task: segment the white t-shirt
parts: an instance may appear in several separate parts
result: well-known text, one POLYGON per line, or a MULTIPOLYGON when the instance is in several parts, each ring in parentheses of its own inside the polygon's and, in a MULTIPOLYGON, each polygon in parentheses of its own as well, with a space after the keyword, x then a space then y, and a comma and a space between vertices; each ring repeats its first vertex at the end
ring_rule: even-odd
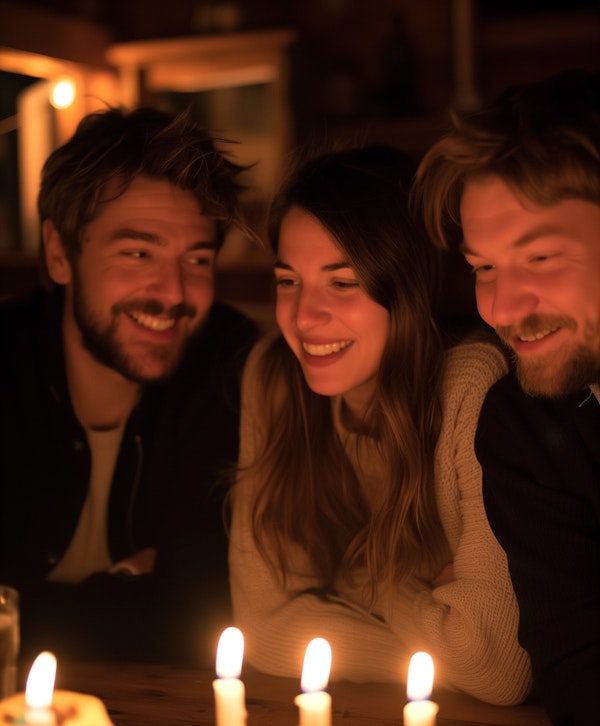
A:
POLYGON ((88 493, 81 512, 78 524, 72 539, 64 555, 48 576, 49 580, 60 582, 77 583, 96 572, 108 570, 113 565, 108 548, 107 511, 112 479, 124 429, 123 425, 114 429, 106 430, 86 429, 91 455, 91 469, 88 493))

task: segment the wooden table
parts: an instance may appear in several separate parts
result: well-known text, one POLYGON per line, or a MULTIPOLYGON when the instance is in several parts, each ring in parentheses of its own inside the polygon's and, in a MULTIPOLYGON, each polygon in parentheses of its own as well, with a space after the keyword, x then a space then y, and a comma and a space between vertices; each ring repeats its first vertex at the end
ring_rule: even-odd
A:
MULTIPOLYGON (((59 661, 56 688, 89 693, 98 697, 105 703, 115 726, 214 726, 213 672, 166 665, 107 663, 64 663, 59 661)), ((328 689, 332 697, 332 726, 401 726, 402 711, 406 698, 402 685, 332 683, 328 689)), ((464 695, 434 690, 434 699, 440 707, 436 726, 550 726, 551 722, 537 706, 500 707, 486 704, 464 695)), ((243 676, 246 688, 248 726, 298 726, 298 712, 293 700, 299 689, 299 681, 267 676, 258 673, 245 666, 243 676)))

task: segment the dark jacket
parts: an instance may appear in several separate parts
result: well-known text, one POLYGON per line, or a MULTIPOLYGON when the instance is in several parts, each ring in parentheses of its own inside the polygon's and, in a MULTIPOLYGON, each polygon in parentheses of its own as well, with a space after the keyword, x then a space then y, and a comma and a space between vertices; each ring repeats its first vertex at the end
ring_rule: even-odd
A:
POLYGON ((37 291, 25 299, 0 305, 0 333, 3 341, 0 362, 0 508, 0 581, 16 586, 21 594, 21 622, 23 653, 52 649, 69 657, 126 657, 131 659, 210 660, 220 626, 229 622, 227 543, 222 511, 228 479, 224 474, 237 458, 240 378, 245 357, 257 333, 255 325, 234 309, 217 303, 173 378, 164 383, 145 386, 140 402, 129 417, 117 461, 109 500, 108 537, 110 554, 115 563, 149 545, 158 549, 154 574, 135 577, 100 573, 77 585, 50 583, 45 578, 64 553, 74 533, 89 484, 90 454, 85 434, 74 414, 67 389, 61 338, 61 296, 37 291))
POLYGON ((590 726, 598 723, 597 687, 600 683, 600 405, 589 389, 557 401, 527 397, 511 373, 491 388, 482 410, 476 440, 476 453, 482 465, 484 501, 492 529, 507 554, 510 571, 520 608, 519 638, 523 647, 530 653, 535 685, 541 700, 556 724, 590 726))

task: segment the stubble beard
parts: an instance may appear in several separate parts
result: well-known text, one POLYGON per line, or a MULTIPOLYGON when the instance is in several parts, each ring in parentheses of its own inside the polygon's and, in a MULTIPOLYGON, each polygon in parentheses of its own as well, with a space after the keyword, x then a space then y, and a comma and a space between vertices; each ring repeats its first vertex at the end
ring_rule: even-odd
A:
MULTIPOLYGON (((560 354, 552 353, 534 357, 520 358, 510 347, 508 342, 514 333, 508 329, 497 329, 498 335, 509 348, 515 367, 516 376, 525 393, 534 397, 553 399, 562 398, 583 390, 591 385, 600 381, 600 326, 594 327, 590 322, 586 327, 582 342, 577 344, 561 361, 560 354)), ((540 329, 551 327, 557 322, 563 327, 576 331, 577 325, 573 319, 548 320, 531 316, 523 325, 529 332, 537 326, 540 329)))
MULTIPOLYGON (((178 367, 193 336, 192 333, 174 349, 174 344, 148 346, 146 350, 135 355, 127 352, 124 345, 118 338, 118 319, 129 308, 156 315, 165 309, 159 301, 133 301, 126 304, 114 304, 111 309, 111 321, 107 326, 101 323, 87 302, 83 293, 83 286, 75 275, 73 281, 73 310, 75 319, 81 334, 84 347, 97 362, 117 372, 125 378, 138 384, 158 383, 171 377, 178 367)), ((177 306, 172 312, 177 317, 195 314, 195 310, 182 306, 177 306)), ((200 323, 195 327, 194 334, 200 328, 200 323)))

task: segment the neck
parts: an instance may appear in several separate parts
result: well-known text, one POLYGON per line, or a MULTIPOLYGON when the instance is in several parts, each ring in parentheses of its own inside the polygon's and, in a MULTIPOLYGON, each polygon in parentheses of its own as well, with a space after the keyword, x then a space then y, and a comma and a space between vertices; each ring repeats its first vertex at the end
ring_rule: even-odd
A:
POLYGON ((115 370, 100 363, 90 354, 84 346, 79 329, 69 329, 75 324, 63 321, 63 341, 67 382, 73 408, 78 419, 85 428, 104 430, 120 427, 127 419, 141 394, 141 385, 127 379, 115 370))
POLYGON ((340 421, 343 427, 348 431, 352 433, 363 435, 373 436, 374 432, 364 416, 365 411, 365 407, 358 410, 351 408, 343 397, 341 397, 340 406, 340 421))

